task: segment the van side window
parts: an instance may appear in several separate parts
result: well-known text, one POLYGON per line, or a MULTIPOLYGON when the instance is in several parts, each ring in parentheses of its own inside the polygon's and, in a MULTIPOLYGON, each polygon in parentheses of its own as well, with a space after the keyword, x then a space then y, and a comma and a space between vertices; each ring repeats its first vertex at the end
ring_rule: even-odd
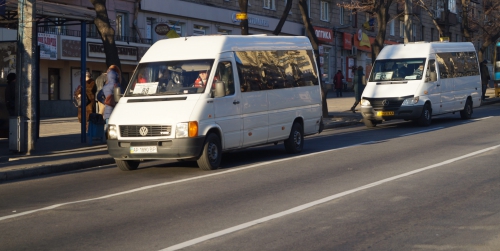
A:
POLYGON ((427 68, 425 81, 428 82, 432 82, 436 80, 435 78, 437 77, 436 70, 435 61, 436 60, 432 59, 428 61, 428 66, 427 68))
POLYGON ((242 92, 270 90, 284 88, 292 88, 296 87, 318 85, 318 75, 315 66, 312 51, 300 50, 285 50, 281 51, 243 51, 235 52, 235 57, 237 64, 238 75, 242 92))
MULTIPOLYGON (((219 80, 223 82, 225 89, 226 96, 230 95, 234 95, 235 91, 234 78, 232 66, 231 62, 222 61, 224 62, 219 62, 217 68, 215 75, 214 80, 215 81, 219 80)), ((212 89, 216 88, 214 87, 216 86, 212 85, 212 89)))
POLYGON ((436 54, 436 60, 438 64, 439 70, 440 78, 455 78, 469 76, 474 76, 479 75, 479 71, 476 54, 475 52, 448 52, 444 53, 440 53, 436 54))

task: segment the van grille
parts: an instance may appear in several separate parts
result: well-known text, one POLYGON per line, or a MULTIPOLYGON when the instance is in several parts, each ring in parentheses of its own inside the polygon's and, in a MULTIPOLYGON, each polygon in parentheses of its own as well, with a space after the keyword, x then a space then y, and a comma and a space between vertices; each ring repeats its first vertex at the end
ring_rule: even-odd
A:
POLYGON ((171 134, 171 126, 169 125, 121 125, 119 126, 120 132, 120 136, 123 137, 151 137, 170 136, 171 134))
POLYGON ((403 101, 407 98, 368 98, 372 107, 375 108, 383 108, 385 109, 398 108, 402 105, 403 101))

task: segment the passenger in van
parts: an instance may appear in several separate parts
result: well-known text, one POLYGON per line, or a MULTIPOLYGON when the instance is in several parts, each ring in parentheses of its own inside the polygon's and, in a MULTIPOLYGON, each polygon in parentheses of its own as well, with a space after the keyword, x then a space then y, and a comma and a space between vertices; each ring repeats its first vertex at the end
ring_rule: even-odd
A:
POLYGON ((413 75, 417 75, 417 78, 420 79, 421 79, 422 75, 423 75, 424 65, 422 64, 420 64, 418 68, 414 70, 416 71, 413 72, 413 75))
POLYGON ((193 85, 193 87, 202 87, 206 86, 207 82, 208 73, 205 69, 204 71, 200 71, 199 74, 198 78, 195 81, 193 85))

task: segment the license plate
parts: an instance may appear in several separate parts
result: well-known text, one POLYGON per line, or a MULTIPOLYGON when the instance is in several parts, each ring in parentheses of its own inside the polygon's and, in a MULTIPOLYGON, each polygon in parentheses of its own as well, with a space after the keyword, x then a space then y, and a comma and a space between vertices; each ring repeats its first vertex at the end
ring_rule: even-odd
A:
POLYGON ((130 147, 130 153, 157 153, 157 147, 155 146, 146 146, 142 147, 130 147))
POLYGON ((378 113, 377 111, 377 116, 394 116, 394 111, 379 111, 378 113))

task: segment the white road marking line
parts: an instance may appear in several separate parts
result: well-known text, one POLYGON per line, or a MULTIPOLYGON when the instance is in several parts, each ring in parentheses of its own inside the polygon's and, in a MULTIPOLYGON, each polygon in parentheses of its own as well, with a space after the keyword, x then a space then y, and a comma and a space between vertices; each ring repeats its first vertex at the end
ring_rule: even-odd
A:
POLYGON ((327 150, 308 154, 300 155, 288 158, 259 163, 251 165, 219 172, 206 175, 179 180, 141 187, 134 189, 117 193, 107 195, 99 197, 76 201, 57 204, 50 206, 38 209, 28 211, 20 213, 0 217, 0 222, 7 219, 14 218, 43 211, 49 210, 63 206, 68 205, 92 201, 100 200, 119 196, 164 186, 192 181, 225 174, 228 173, 237 172, 249 169, 276 163, 292 160, 305 157, 308 157, 320 154, 349 148, 365 144, 370 142, 366 142, 361 144, 356 144, 344 147, 327 150))
POLYGON ((500 145, 498 145, 487 148, 455 158, 451 159, 432 165, 418 169, 405 173, 391 177, 375 182, 356 188, 308 203, 268 216, 232 227, 210 234, 193 239, 161 250, 162 251, 178 250, 184 248, 218 237, 251 227, 255 225, 269 221, 307 209, 351 194, 387 183, 395 180, 415 174, 438 167, 445 165, 467 158, 498 148, 500 145))
POLYGON ((426 130, 419 131, 406 134, 400 135, 400 137, 408 136, 416 134, 418 134, 422 133, 436 130, 442 129, 445 127, 439 127, 435 128, 426 130))

